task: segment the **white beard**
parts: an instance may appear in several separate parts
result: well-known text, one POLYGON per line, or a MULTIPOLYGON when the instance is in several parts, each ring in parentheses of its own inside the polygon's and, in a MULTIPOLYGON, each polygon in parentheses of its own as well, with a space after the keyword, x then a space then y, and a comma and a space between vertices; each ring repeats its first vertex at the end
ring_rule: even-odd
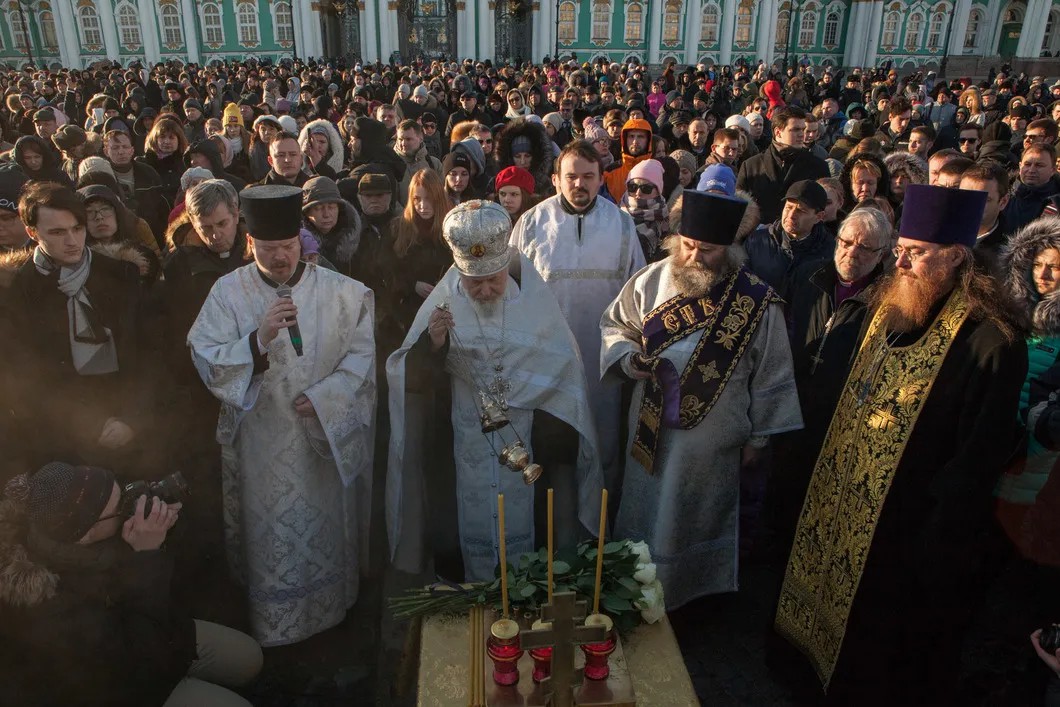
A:
POLYGON ((705 296, 719 279, 717 274, 711 270, 698 266, 684 266, 672 261, 671 265, 673 281, 677 289, 686 297, 705 296))

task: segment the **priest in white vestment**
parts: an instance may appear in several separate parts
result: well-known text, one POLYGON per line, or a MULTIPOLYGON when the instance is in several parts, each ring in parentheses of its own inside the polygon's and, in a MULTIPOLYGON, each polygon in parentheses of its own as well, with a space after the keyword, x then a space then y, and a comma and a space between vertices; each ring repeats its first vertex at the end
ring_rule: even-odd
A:
POLYGON ((367 547, 371 492, 375 395, 372 293, 359 282, 300 260, 301 190, 284 184, 248 188, 239 195, 255 262, 218 279, 187 337, 196 368, 211 392, 223 403, 216 436, 221 445, 226 548, 231 570, 248 591, 252 634, 266 647, 298 642, 340 623, 357 598, 360 565, 367 547))
POLYGON ((583 366, 575 341, 551 292, 529 262, 506 244, 511 220, 497 203, 473 201, 458 205, 446 217, 442 231, 456 261, 423 304, 405 340, 387 362, 392 427, 387 482, 387 520, 393 564, 400 570, 418 574, 433 562, 439 575, 458 581, 492 580, 498 560, 497 493, 505 494, 506 533, 509 562, 516 563, 520 553, 535 551, 546 539, 534 532, 544 509, 536 498, 548 487, 555 488, 557 546, 570 546, 596 528, 602 479, 583 366), (524 475, 501 463, 502 449, 521 439, 533 462, 541 464, 545 473, 533 486, 524 483, 524 475), (484 397, 505 409, 511 424, 483 433, 481 419, 484 397))
POLYGON ((509 243, 530 260, 552 291, 576 339, 585 364, 606 484, 613 492, 621 488, 622 463, 620 444, 621 386, 613 380, 600 380, 596 367, 600 350, 599 319, 633 274, 645 266, 645 259, 631 217, 611 202, 598 196, 602 182, 602 167, 591 144, 574 141, 563 150, 559 159, 560 169, 552 178, 558 193, 525 212, 513 229, 509 243))
POLYGON ((647 541, 662 584, 668 611, 702 596, 738 590, 739 495, 741 466, 774 435, 803 427, 781 302, 772 289, 742 266, 747 255, 733 242, 747 203, 739 199, 685 190, 681 232, 663 241, 669 256, 638 273, 602 317, 602 376, 638 380, 629 412, 629 443, 623 492, 616 522, 615 536, 647 541))

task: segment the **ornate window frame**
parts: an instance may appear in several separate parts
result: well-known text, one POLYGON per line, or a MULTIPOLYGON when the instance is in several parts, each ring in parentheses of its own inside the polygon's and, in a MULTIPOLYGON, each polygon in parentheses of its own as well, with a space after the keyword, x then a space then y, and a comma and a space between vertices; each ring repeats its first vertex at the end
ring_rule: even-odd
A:
POLYGON ((181 10, 176 0, 158 0, 158 18, 163 48, 170 50, 178 50, 185 46, 185 34, 181 10), (177 25, 167 24, 167 18, 171 22, 174 17, 177 25), (170 36, 173 32, 176 36, 175 40, 170 36))
POLYGON ((143 36, 138 8, 127 0, 122 0, 114 6, 115 25, 118 33, 119 46, 132 51, 136 51, 143 47, 143 36))
POLYGON ((661 44, 666 47, 675 47, 681 44, 683 33, 684 4, 682 0, 666 0, 663 8, 662 31, 661 44), (672 32, 672 36, 668 37, 668 32, 672 32))
POLYGON ((701 30, 700 44, 707 47, 717 45, 720 40, 721 10, 720 6, 712 0, 710 0, 702 6, 701 30), (712 33, 713 37, 709 37, 712 33))
POLYGON ((593 0, 591 8, 591 43, 597 46, 605 46, 611 42, 611 38, 613 21, 613 5, 611 0, 593 0), (606 35, 600 32, 605 26, 604 22, 606 19, 606 35))
POLYGON ((260 12, 255 0, 235 0, 235 16, 238 40, 241 47, 248 48, 261 46, 260 17, 260 12))
POLYGON ((293 46, 294 38, 293 9, 293 0, 276 0, 270 4, 270 11, 272 19, 273 33, 274 42, 279 46, 285 48, 289 48, 293 46), (280 15, 281 7, 286 8, 287 17, 282 20, 280 15), (289 37, 281 37, 281 29, 289 33, 289 37))
POLYGON ((579 10, 578 3, 573 0, 562 0, 559 4, 557 9, 558 17, 558 31, 559 43, 564 46, 571 46, 577 41, 578 33, 578 18, 579 10), (568 12, 568 17, 563 16, 568 12))
POLYGON ((646 0, 628 0, 625 5, 624 9, 623 26, 623 34, 624 42, 629 46, 637 46, 644 43, 645 39, 645 20, 647 9, 647 4, 646 0), (639 19, 634 22, 634 8, 639 19), (636 34, 631 34, 632 29, 636 34))
POLYGON ((225 45, 225 34, 223 18, 223 9, 220 0, 211 0, 208 2, 203 2, 199 7, 199 11, 204 45, 212 49, 217 49, 225 45), (207 9, 213 10, 216 15, 216 26, 207 23, 207 9), (211 32, 217 32, 212 40, 211 38, 211 32))

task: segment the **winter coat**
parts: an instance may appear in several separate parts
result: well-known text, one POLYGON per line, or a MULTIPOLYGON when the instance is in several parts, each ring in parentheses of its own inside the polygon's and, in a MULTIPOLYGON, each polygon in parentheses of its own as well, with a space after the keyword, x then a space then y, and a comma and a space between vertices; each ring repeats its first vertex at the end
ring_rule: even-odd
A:
POLYGON ((743 243, 748 256, 747 267, 764 280, 785 298, 794 272, 808 263, 822 262, 832 257, 835 243, 823 223, 818 222, 807 236, 793 241, 783 229, 779 220, 771 224, 759 226, 743 243))
POLYGON ((307 147, 311 130, 322 128, 326 130, 329 144, 329 150, 324 160, 327 167, 332 171, 333 175, 319 172, 322 165, 316 165, 318 176, 328 176, 337 180, 344 171, 345 149, 342 139, 335 125, 326 119, 316 119, 307 124, 300 133, 298 141, 304 153, 307 147))
POLYGON ((1029 224, 1041 215, 1049 198, 1060 194, 1060 175, 1054 174, 1045 184, 1035 187, 1030 187, 1019 181, 1015 182, 1010 199, 1005 211, 1008 226, 1015 231, 1029 224))
POLYGON ((356 130, 361 143, 360 153, 354 161, 354 167, 371 163, 378 163, 386 166, 395 183, 399 183, 404 177, 406 169, 406 164, 394 151, 388 144, 390 138, 386 127, 383 123, 367 117, 360 117, 355 120, 356 130))
POLYGON ((180 179, 186 169, 182 153, 176 152, 165 158, 159 158, 155 152, 149 149, 142 158, 136 160, 154 169, 160 178, 162 195, 170 206, 176 202, 177 194, 180 190, 180 179))
POLYGON ((268 161, 269 151, 268 145, 255 137, 256 138, 252 138, 250 146, 246 154, 248 166, 252 180, 258 180, 263 179, 270 170, 271 166, 268 161))
POLYGON ((32 134, 23 136, 16 141, 13 151, 14 160, 20 167, 30 181, 50 181, 69 187, 73 186, 69 178, 54 155, 53 148, 46 143, 42 138, 32 134), (42 156, 42 163, 40 170, 31 170, 26 166, 25 157, 26 148, 30 145, 35 146, 42 156))
MULTIPOLYGON (((125 243, 142 246, 148 250, 151 256, 157 261, 161 253, 159 246, 146 222, 128 209, 111 189, 100 185, 92 185, 82 188, 79 192, 85 202, 95 199, 99 199, 110 205, 116 212, 118 230, 114 237, 114 243, 125 243)), ((88 245, 94 245, 93 238, 89 235, 87 239, 88 245)))
POLYGON ((740 167, 737 183, 737 188, 752 194, 760 207, 763 223, 772 223, 780 217, 784 195, 792 184, 799 181, 809 179, 815 180, 830 176, 826 163, 804 149, 787 147, 774 142, 767 150, 744 161, 740 167))
POLYGON ((224 170, 222 157, 219 150, 212 140, 204 140, 190 145, 183 155, 183 160, 186 167, 190 167, 190 157, 195 154, 201 154, 209 160, 210 170, 215 178, 227 181, 239 192, 248 184, 240 178, 224 170))
POLYGON ((530 139, 531 163, 529 170, 535 181, 534 194, 546 197, 556 193, 551 180, 553 164, 553 142, 542 125, 526 120, 520 119, 509 122, 497 137, 498 145, 498 164, 499 170, 514 165, 512 143, 518 136, 530 139))
POLYGON ((631 169, 641 162, 652 159, 652 152, 651 147, 653 131, 650 123, 642 119, 629 119, 623 127, 620 136, 621 154, 622 160, 603 175, 605 185, 615 203, 621 203, 627 189, 626 182, 631 169), (626 152, 626 133, 631 130, 648 131, 648 148, 643 155, 634 157, 626 152))
POLYGON ((160 176, 150 165, 138 160, 133 160, 132 165, 134 188, 133 193, 127 193, 119 182, 119 188, 123 191, 119 195, 127 207, 147 222, 160 246, 163 240, 167 224, 167 216, 172 208, 172 202, 168 201, 163 190, 160 176))
POLYGON ((426 144, 422 144, 414 155, 406 155, 395 150, 395 154, 404 161, 406 166, 404 175, 398 184, 398 198, 401 204, 408 203, 410 182, 414 174, 424 169, 431 169, 441 176, 442 165, 438 159, 429 155, 426 144))
POLYGON ((0 666, 6 703, 29 705, 82 705, 88 707, 136 707, 163 703, 197 656, 193 620, 176 609, 170 600, 173 556, 162 550, 135 552, 119 536, 88 545, 57 543, 30 529, 22 508, 13 499, 0 500, 0 621, 4 628, 0 666))
POLYGON ((356 258, 361 242, 361 235, 363 228, 361 214, 348 202, 344 201, 339 204, 339 216, 336 224, 327 235, 321 234, 308 219, 304 220, 303 228, 309 232, 317 241, 320 254, 335 266, 339 273, 352 277, 359 265, 356 258))

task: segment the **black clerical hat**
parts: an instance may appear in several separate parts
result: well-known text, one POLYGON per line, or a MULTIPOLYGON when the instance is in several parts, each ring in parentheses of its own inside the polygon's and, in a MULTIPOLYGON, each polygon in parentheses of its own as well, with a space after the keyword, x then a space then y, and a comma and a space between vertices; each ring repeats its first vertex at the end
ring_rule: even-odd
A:
POLYGON ((683 193, 682 218, 680 235, 702 242, 727 246, 734 242, 748 203, 740 199, 714 193, 707 193, 686 189, 683 193))
POLYGON ((976 242, 987 199, 986 191, 956 189, 927 185, 908 185, 905 192, 901 225, 899 232, 900 237, 943 245, 957 244, 973 247, 976 242))
POLYGON ((247 188, 240 193, 240 208, 247 227, 248 234, 255 239, 265 241, 281 241, 298 237, 301 226, 302 210, 302 190, 296 186, 280 185, 266 185, 247 188))

